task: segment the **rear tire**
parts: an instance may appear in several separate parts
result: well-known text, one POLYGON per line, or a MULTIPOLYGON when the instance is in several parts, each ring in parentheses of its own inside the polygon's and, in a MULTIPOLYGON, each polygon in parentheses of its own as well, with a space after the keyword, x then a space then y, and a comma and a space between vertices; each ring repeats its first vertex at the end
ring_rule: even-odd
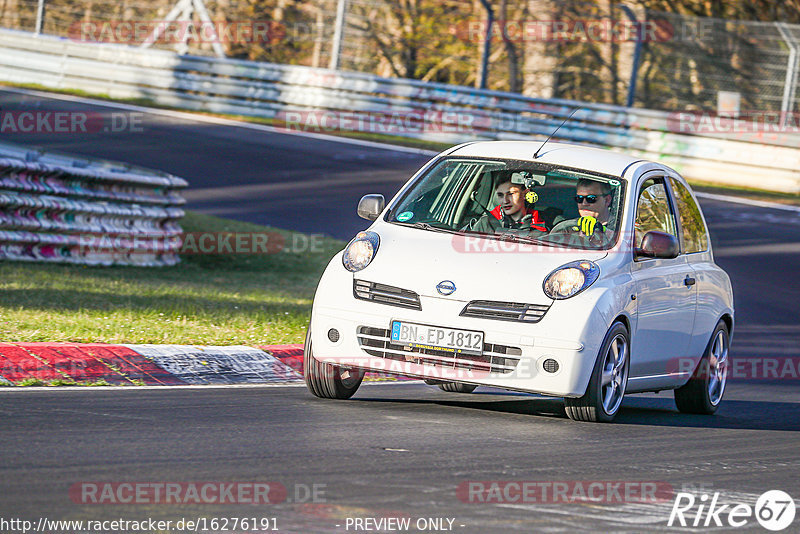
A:
POLYGON ((348 399, 357 391, 363 379, 365 372, 359 369, 343 367, 327 363, 323 363, 314 359, 311 338, 311 332, 309 327, 305 342, 303 365, 305 383, 309 391, 314 395, 321 398, 340 399, 348 399))
POLYGON ((612 325, 603 342, 585 394, 579 398, 565 398, 565 406, 567 415, 571 420, 590 422, 612 422, 619 410, 627 384, 629 369, 630 352, 629 333, 624 324, 617 322, 612 325))
POLYGON ((728 328, 724 321, 720 320, 714 331, 703 356, 689 381, 683 386, 674 391, 674 397, 678 410, 683 413, 710 415, 715 413, 722 399, 727 381, 728 358, 730 343, 728 328))
POLYGON ((448 382, 444 383, 438 384, 439 388, 446 392, 459 393, 463 393, 468 394, 473 392, 477 387, 476 385, 465 384, 463 383, 448 382))

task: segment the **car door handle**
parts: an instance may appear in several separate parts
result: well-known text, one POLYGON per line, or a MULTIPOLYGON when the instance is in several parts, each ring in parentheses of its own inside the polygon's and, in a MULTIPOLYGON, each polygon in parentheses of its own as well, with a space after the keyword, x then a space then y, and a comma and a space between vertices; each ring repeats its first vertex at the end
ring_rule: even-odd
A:
POLYGON ((696 284, 696 279, 687 275, 687 276, 684 281, 684 284, 688 287, 690 287, 696 284))

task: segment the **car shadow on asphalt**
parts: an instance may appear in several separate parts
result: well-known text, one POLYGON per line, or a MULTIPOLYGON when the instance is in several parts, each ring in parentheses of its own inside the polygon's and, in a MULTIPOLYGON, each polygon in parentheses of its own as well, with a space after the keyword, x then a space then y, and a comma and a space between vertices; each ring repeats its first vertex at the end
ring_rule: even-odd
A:
POLYGON ((708 428, 754 430, 789 431, 800 431, 800 404, 791 402, 724 400, 716 414, 712 416, 705 415, 685 414, 678 412, 671 398, 641 398, 631 397, 624 401, 615 423, 622 424, 657 426, 669 426, 685 428, 697 427, 708 428))
POLYGON ((517 397, 512 400, 480 400, 483 395, 497 395, 493 393, 484 393, 466 394, 454 393, 449 395, 454 396, 453 400, 443 399, 387 398, 383 397, 379 398, 354 397, 353 400, 374 403, 384 403, 388 402, 418 405, 431 405, 497 412, 513 414, 562 418, 567 418, 562 399, 547 398, 532 396, 520 400, 519 394, 509 393, 507 395, 517 397))
MULTIPOLYGON (((662 398, 644 397, 627 397, 624 402, 613 424, 655 426, 667 426, 685 428, 707 428, 788 431, 800 431, 800 404, 788 402, 725 400, 716 415, 711 416, 705 415, 685 414, 678 412, 671 395, 662 398)), ((563 400, 536 396, 521 398, 519 394, 495 392, 477 392, 473 394, 458 394, 458 399, 425 399, 358 397, 353 399, 364 402, 389 402, 406 404, 443 406, 512 414, 567 419, 563 400), (506 400, 504 396, 515 397, 506 400)))

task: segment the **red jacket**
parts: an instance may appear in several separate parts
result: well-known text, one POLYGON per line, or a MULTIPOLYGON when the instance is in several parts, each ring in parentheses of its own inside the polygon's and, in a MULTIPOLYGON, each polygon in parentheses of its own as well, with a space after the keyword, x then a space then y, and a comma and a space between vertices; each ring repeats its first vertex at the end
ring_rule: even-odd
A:
MULTIPOLYGON (((548 231, 545 226, 545 221, 541 217, 538 210, 533 210, 529 214, 524 206, 523 209, 523 217, 528 214, 532 215, 531 228, 546 232, 548 231)), ((502 211, 502 206, 496 206, 490 213, 498 220, 502 220, 504 215, 502 211)))

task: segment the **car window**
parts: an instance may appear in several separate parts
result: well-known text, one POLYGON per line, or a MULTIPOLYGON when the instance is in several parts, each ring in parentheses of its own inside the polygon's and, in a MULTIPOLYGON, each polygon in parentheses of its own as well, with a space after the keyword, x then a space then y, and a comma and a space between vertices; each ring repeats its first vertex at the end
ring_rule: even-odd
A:
MULTIPOLYGON (((474 183, 480 185, 483 176, 493 170, 504 168, 502 163, 487 161, 446 160, 435 167, 423 179, 418 181, 406 196, 407 200, 396 212, 395 219, 401 222, 423 222, 445 226, 456 225, 459 209, 463 209, 469 198, 465 198, 464 190, 474 183)), ((490 193, 491 182, 485 185, 486 196, 490 193)))
POLYGON ((700 211, 689 190, 676 179, 670 178, 671 183, 675 198, 681 223, 684 251, 688 253, 700 252, 708 249, 708 234, 700 211))
POLYGON ((650 231, 659 231, 671 234, 677 238, 676 223, 674 214, 669 201, 663 178, 650 178, 643 183, 638 197, 635 227, 635 248, 640 248, 645 234, 650 231))
POLYGON ((624 207, 624 180, 580 169, 564 168, 522 160, 447 157, 439 161, 415 182, 391 207, 386 219, 390 223, 413 225, 423 229, 506 237, 512 233, 516 238, 534 240, 548 245, 587 249, 602 249, 612 247, 619 234, 618 224, 624 207), (597 232, 583 233, 578 223, 582 213, 595 220, 597 232))

